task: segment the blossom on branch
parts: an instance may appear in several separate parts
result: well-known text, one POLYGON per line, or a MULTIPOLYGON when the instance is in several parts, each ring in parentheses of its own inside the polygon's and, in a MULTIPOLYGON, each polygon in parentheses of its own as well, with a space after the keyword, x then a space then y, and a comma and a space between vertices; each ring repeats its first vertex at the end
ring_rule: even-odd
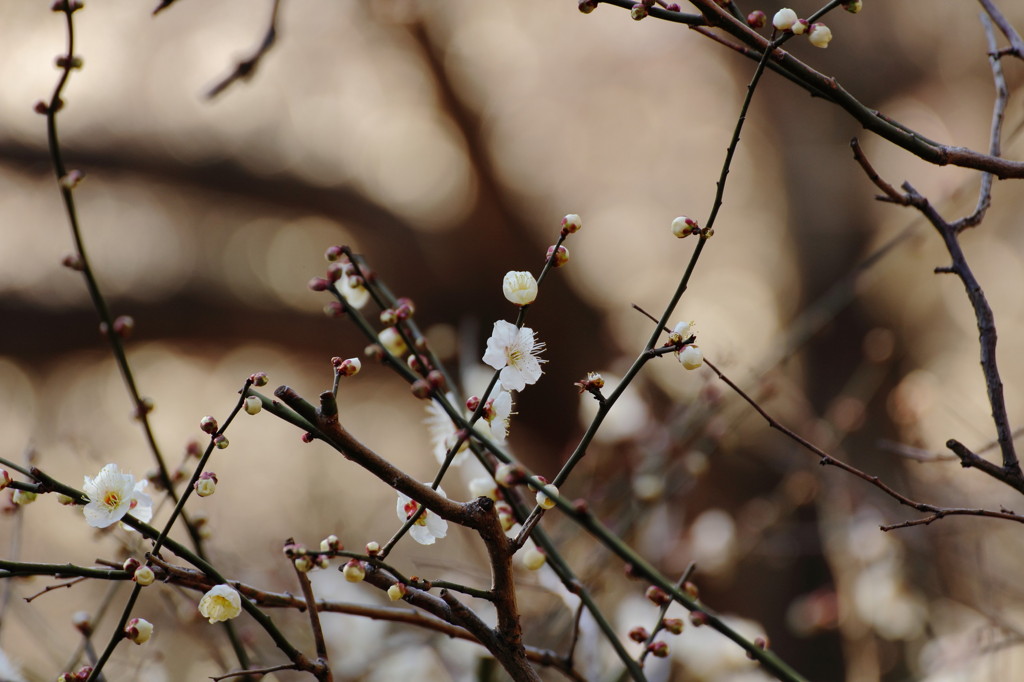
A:
POLYGON ((538 284, 536 279, 529 271, 510 271, 504 276, 502 287, 505 298, 512 303, 518 306, 525 306, 534 302, 538 293, 538 284))
POLYGON ((84 492, 90 501, 82 510, 89 525, 98 528, 105 528, 120 520, 130 511, 139 521, 148 522, 152 517, 152 499, 143 492, 148 484, 146 480, 135 482, 133 475, 120 472, 117 464, 111 463, 103 467, 95 478, 84 477, 84 492))
POLYGON ((505 389, 520 391, 528 384, 535 384, 542 374, 540 365, 542 361, 537 356, 544 348, 544 344, 536 342, 533 329, 527 327, 519 328, 505 320, 498 320, 494 325, 492 334, 487 341, 487 347, 482 361, 500 372, 499 378, 505 389))
POLYGON ((506 441, 513 404, 510 392, 499 388, 497 397, 487 400, 484 416, 490 428, 490 437, 498 443, 502 443, 506 441))
MULTIPOLYGON (((446 537, 448 522, 430 510, 425 510, 418 517, 414 524, 410 527, 409 534, 418 544, 429 545, 434 544, 437 539, 446 537)), ((420 504, 399 491, 396 511, 399 518, 402 522, 407 521, 420 511, 420 504)), ((438 487, 435 492, 447 497, 442 488, 438 487)))
MULTIPOLYGON (((458 429, 450 417, 438 401, 434 399, 427 404, 427 416, 425 420, 430 436, 434 454, 439 463, 443 463, 449 450, 454 446, 458 439, 458 429)), ((453 466, 461 464, 468 456, 468 439, 464 439, 452 461, 453 466)), ((455 404, 457 399, 454 393, 448 392, 446 398, 450 404, 455 404)))
POLYGON ((202 616, 208 619, 211 624, 220 621, 225 621, 237 617, 241 612, 241 595, 233 588, 225 583, 215 586, 204 595, 199 604, 198 609, 202 616))

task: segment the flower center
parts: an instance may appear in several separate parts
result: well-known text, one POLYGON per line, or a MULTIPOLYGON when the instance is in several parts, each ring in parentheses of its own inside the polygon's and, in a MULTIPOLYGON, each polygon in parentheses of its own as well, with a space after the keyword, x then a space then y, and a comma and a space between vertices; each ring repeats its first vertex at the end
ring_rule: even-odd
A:
MULTIPOLYGON (((416 502, 411 500, 405 504, 403 508, 406 515, 406 519, 412 518, 419 510, 420 505, 416 502)), ((416 525, 425 526, 427 522, 426 519, 426 512, 425 514, 420 515, 415 522, 416 525)))
POLYGON ((102 501, 103 505, 110 509, 116 509, 121 503, 121 497, 118 491, 107 491, 104 495, 102 501))

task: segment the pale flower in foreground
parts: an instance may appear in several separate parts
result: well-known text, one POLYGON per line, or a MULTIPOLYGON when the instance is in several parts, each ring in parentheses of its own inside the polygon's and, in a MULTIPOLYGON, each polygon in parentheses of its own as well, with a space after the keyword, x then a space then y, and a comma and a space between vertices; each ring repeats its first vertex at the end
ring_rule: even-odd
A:
POLYGON ((789 30, 798 22, 798 16, 795 11, 789 8, 782 8, 773 16, 773 26, 780 31, 789 30))
POLYGON ((528 384, 534 384, 540 377, 542 372, 537 355, 544 350, 544 344, 535 341, 534 331, 527 327, 519 328, 503 319, 494 323, 493 332, 487 342, 487 347, 483 357, 483 362, 497 370, 501 370, 499 378, 505 389, 520 391, 528 384))
MULTIPOLYGON (((436 539, 445 537, 447 533, 448 522, 430 510, 425 510, 417 519, 415 523, 410 527, 409 534, 418 544, 430 545, 435 543, 436 539)), ((421 505, 399 491, 396 511, 399 518, 403 523, 419 511, 421 505)), ((447 497, 442 488, 438 487, 435 492, 447 497)))
POLYGON ((241 612, 241 597, 235 589, 225 584, 216 585, 202 597, 198 609, 202 616, 208 619, 211 624, 220 621, 225 621, 237 617, 241 612))
POLYGON ((680 362, 686 370, 693 370, 702 366, 703 362, 703 355, 701 350, 696 346, 691 344, 684 347, 677 355, 680 362))
MULTIPOLYGON (((427 416, 424 421, 429 431, 435 457, 439 463, 443 463, 448 452, 454 445, 458 438, 457 434, 458 430, 454 423, 439 402, 435 399, 430 401, 426 406, 427 416)), ((452 461, 453 467, 460 464, 469 456, 468 442, 464 439, 452 461)), ((450 392, 445 395, 449 403, 453 405, 458 404, 455 394, 450 392)))
POLYGON ((117 464, 112 463, 104 466, 95 478, 85 477, 83 490, 90 501, 82 510, 89 525, 98 528, 105 528, 120 520, 130 512, 140 521, 147 522, 152 518, 152 499, 143 492, 148 484, 146 480, 135 482, 133 475, 120 472, 117 464))
POLYGON ((334 285, 335 290, 355 309, 360 309, 365 306, 370 297, 369 291, 363 286, 360 278, 353 276, 342 276, 334 285))
POLYGON ((509 271, 503 278, 503 293, 506 299, 517 306, 525 306, 534 302, 538 293, 538 282, 529 271, 509 271))

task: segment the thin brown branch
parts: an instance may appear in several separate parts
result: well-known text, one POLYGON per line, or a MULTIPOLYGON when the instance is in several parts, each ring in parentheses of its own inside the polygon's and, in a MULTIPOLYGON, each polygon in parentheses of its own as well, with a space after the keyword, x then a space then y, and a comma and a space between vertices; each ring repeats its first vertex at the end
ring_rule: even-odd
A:
MULTIPOLYGON (((705 357, 704 362, 724 382, 766 420, 770 428, 777 430, 817 456, 822 466, 834 466, 867 482, 901 504, 931 516, 907 524, 912 525, 928 523, 946 516, 963 515, 990 517, 1024 523, 1024 515, 1018 515, 1012 512, 972 508, 953 508, 941 507, 916 501, 900 493, 885 483, 877 476, 869 474, 829 454, 779 422, 773 417, 759 404, 705 357)), ((997 467, 986 460, 982 460, 991 467, 997 467)), ((883 531, 890 528, 883 526, 883 531)))
MULTIPOLYGON (((247 80, 252 77, 264 56, 268 53, 275 43, 278 35, 278 19, 281 0, 272 0, 272 9, 269 24, 265 34, 259 46, 251 56, 238 62, 234 70, 226 77, 210 88, 206 95, 206 99, 213 99, 219 95, 235 82, 242 80, 247 80)), ((167 5, 163 4, 156 11, 167 5)))
MULTIPOLYGON (((1012 54, 1020 58, 1024 59, 1024 40, 995 5, 991 0, 978 0, 987 14, 1004 35, 1010 43, 1010 50, 1004 54, 1012 54)), ((994 52, 993 47, 989 50, 994 52)))
POLYGON ((909 200, 907 198, 886 181, 877 173, 864 154, 857 138, 855 137, 851 139, 850 145, 855 159, 862 168, 869 179, 883 192, 883 196, 877 196, 876 199, 902 205, 909 205, 909 200))

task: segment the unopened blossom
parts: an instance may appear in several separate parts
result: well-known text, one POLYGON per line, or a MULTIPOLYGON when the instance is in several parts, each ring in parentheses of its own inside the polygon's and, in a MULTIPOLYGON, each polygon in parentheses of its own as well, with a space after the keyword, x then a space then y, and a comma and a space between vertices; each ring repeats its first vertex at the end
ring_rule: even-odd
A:
POLYGON ((490 435, 492 439, 499 443, 505 443, 508 432, 509 420, 512 413, 513 402, 510 391, 500 389, 497 396, 487 402, 489 403, 486 420, 490 427, 490 435))
POLYGON ((14 505, 25 506, 32 503, 37 499, 38 495, 37 493, 20 489, 15 489, 12 493, 11 499, 14 505))
POLYGON ((395 583, 390 586, 387 591, 388 596, 391 601, 396 601, 400 600, 405 596, 407 589, 403 583, 395 583))
MULTIPOLYGON (((426 406, 427 416, 424 422, 427 426, 429 432, 435 458, 439 463, 443 463, 448 452, 455 444, 459 440, 458 435, 459 430, 450 417, 438 401, 434 398, 426 406)), ((463 438, 458 450, 452 461, 452 465, 458 465, 465 461, 469 455, 468 446, 468 439, 463 438)), ((450 404, 456 404, 456 396, 450 392, 445 395, 450 404)))
POLYGON ((117 464, 112 463, 104 466, 95 478, 84 477, 84 492, 90 501, 82 510, 89 525, 98 528, 105 528, 120 520, 130 511, 139 520, 145 522, 152 518, 152 499, 143 492, 148 484, 146 480, 136 482, 131 474, 121 473, 117 464))
POLYGON ((493 331, 487 342, 487 347, 482 361, 500 372, 499 378, 505 389, 520 391, 527 385, 536 383, 542 374, 541 361, 537 356, 544 348, 544 344, 536 341, 534 331, 527 327, 519 328, 503 319, 494 323, 493 331))
POLYGON ((578 231, 582 228, 582 222, 580 216, 576 214, 568 214, 563 217, 561 223, 562 229, 567 233, 574 233, 578 231))
POLYGON ((815 23, 810 28, 808 39, 811 44, 820 48, 827 48, 832 38, 832 32, 826 25, 819 23, 815 23))
POLYGON ((244 404, 244 410, 251 415, 257 415, 262 409, 262 402, 259 396, 251 395, 246 397, 244 404))
POLYGON ((778 30, 783 31, 791 29, 797 22, 799 18, 796 12, 789 8, 782 8, 773 16, 773 26, 778 30))
MULTIPOLYGON (((429 545, 434 544, 438 538, 443 538, 447 535, 448 522, 430 510, 424 510, 417 518, 414 524, 410 527, 409 534, 418 544, 429 545)), ((420 504, 399 491, 396 512, 401 522, 406 522, 420 511, 420 504)), ((447 496, 439 486, 436 490, 439 495, 447 496)))
POLYGON ((135 643, 140 645, 145 643, 151 638, 154 627, 149 621, 141 618, 134 618, 129 620, 125 627, 125 634, 126 638, 135 643))
POLYGON ((337 293, 341 295, 352 308, 359 309, 363 308, 370 299, 370 293, 365 287, 361 278, 354 275, 343 276, 334 283, 334 287, 337 293))
POLYGON ((791 32, 796 35, 803 35, 809 30, 810 26, 809 22, 805 19, 799 19, 790 29, 791 32))
POLYGON ((480 477, 472 479, 468 484, 469 493, 473 498, 486 497, 496 501, 498 498, 498 492, 497 485, 493 478, 487 477, 480 477))
POLYGON ((398 331, 395 327, 387 327, 379 333, 379 340, 382 346, 395 357, 403 357, 409 349, 398 331))
POLYGON ((136 569, 133 575, 133 581, 142 586, 147 586, 153 583, 155 579, 155 572, 148 566, 141 566, 136 569))
POLYGON ((543 490, 536 492, 535 498, 537 505, 543 509, 550 509, 556 506, 555 500, 550 497, 558 494, 558 488, 552 484, 548 484, 543 487, 543 490))
POLYGON ((345 578, 349 582, 360 582, 366 577, 366 571, 363 562, 353 559, 346 563, 342 569, 342 572, 345 578))
POLYGON ((534 302, 538 293, 538 283, 534 276, 528 271, 509 271, 503 278, 502 290, 506 299, 517 306, 525 306, 534 302))
POLYGON ((678 358, 683 367, 689 370, 693 370, 702 366, 703 362, 703 356, 702 352, 696 345, 690 344, 677 353, 678 358))
POLYGON ((537 570, 541 568, 546 561, 546 555, 540 548, 535 547, 524 548, 521 561, 524 567, 530 570, 537 570))
POLYGON ((211 496, 215 493, 218 480, 216 474, 212 472, 203 472, 195 484, 195 490, 197 495, 201 497, 211 496))
POLYGON ((678 238, 683 238, 692 234, 700 231, 699 225, 696 220, 685 216, 679 216, 672 221, 671 226, 672 233, 678 238))
POLYGON ((225 583, 215 586, 202 597, 198 609, 202 616, 208 619, 211 624, 220 621, 225 621, 237 617, 241 612, 241 595, 233 588, 225 583))

